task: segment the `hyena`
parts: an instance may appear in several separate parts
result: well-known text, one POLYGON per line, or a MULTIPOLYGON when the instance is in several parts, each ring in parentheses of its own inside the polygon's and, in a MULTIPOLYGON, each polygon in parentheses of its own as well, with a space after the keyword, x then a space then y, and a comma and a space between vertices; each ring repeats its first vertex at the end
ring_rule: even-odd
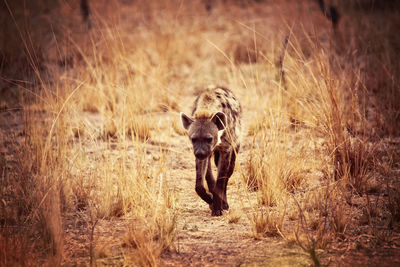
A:
POLYGON ((183 124, 193 145, 193 149, 196 160, 196 183, 195 190, 202 199, 209 204, 213 216, 221 216, 223 209, 228 210, 229 206, 227 201, 226 192, 228 181, 234 171, 236 156, 239 150, 240 145, 239 141, 240 137, 241 123, 240 119, 241 113, 241 107, 235 96, 229 89, 221 87, 207 88, 195 100, 191 118, 181 112, 181 119, 183 124), (214 155, 214 162, 218 170, 217 180, 213 176, 211 165, 211 159, 214 155), (208 193, 204 186, 204 180, 206 180, 209 189, 208 193))

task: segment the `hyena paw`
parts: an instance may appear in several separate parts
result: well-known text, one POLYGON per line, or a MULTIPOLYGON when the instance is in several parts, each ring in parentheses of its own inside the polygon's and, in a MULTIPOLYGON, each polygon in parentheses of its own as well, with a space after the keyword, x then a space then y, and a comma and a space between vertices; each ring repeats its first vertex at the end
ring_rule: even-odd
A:
POLYGON ((225 210, 229 210, 229 204, 227 202, 223 202, 222 205, 222 209, 225 210))
POLYGON ((210 215, 215 216, 222 216, 222 210, 212 210, 212 214, 210 215))

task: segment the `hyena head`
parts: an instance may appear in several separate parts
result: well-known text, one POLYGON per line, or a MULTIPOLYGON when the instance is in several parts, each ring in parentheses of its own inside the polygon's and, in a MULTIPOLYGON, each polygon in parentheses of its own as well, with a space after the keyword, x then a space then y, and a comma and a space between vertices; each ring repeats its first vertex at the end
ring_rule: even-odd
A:
POLYGON ((214 149, 220 142, 220 138, 226 126, 226 115, 222 112, 217 112, 210 118, 203 118, 193 119, 189 117, 183 113, 181 113, 181 118, 183 126, 188 132, 188 135, 193 145, 194 154, 196 158, 202 160, 209 157, 212 153, 214 149))

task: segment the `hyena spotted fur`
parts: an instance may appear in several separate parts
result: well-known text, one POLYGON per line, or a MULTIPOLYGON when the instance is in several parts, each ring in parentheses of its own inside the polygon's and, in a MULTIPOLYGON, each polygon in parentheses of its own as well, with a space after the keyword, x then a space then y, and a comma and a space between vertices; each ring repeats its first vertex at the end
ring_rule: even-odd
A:
POLYGON ((221 87, 215 87, 204 90, 195 100, 191 118, 181 112, 181 119, 183 124, 193 145, 193 149, 196 160, 196 184, 195 189, 197 193, 204 201, 208 203, 212 212, 212 216, 221 216, 223 209, 228 210, 229 206, 227 200, 226 193, 228 181, 234 171, 236 156, 239 150, 240 144, 241 120, 241 107, 231 90, 221 87), (211 159, 213 155, 214 162, 218 169, 217 180, 213 176, 211 165, 211 159), (204 179, 207 183, 209 191, 208 193, 204 186, 204 179))

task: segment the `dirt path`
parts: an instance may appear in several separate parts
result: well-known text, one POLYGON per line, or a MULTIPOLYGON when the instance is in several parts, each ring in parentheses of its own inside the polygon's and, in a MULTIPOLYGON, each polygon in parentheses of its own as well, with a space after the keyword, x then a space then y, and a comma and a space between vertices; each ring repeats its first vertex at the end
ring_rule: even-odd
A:
POLYGON ((237 174, 232 177, 230 188, 228 190, 228 198, 231 206, 230 211, 224 213, 223 217, 214 217, 210 216, 210 211, 208 207, 196 194, 194 190, 194 172, 187 168, 186 169, 174 171, 172 176, 180 181, 176 185, 181 213, 178 223, 177 251, 168 253, 163 256, 163 264, 167 265, 200 266, 208 265, 217 266, 262 265, 281 265, 300 266, 306 263, 307 259, 304 254, 295 247, 285 245, 281 238, 267 238, 260 240, 255 240, 251 235, 251 227, 247 218, 241 209, 248 210, 248 207, 244 207, 239 195, 235 194, 240 191, 236 188, 237 184, 234 180, 239 178, 237 174), (239 217, 238 222, 232 223, 229 222, 229 213, 237 213, 239 217))

